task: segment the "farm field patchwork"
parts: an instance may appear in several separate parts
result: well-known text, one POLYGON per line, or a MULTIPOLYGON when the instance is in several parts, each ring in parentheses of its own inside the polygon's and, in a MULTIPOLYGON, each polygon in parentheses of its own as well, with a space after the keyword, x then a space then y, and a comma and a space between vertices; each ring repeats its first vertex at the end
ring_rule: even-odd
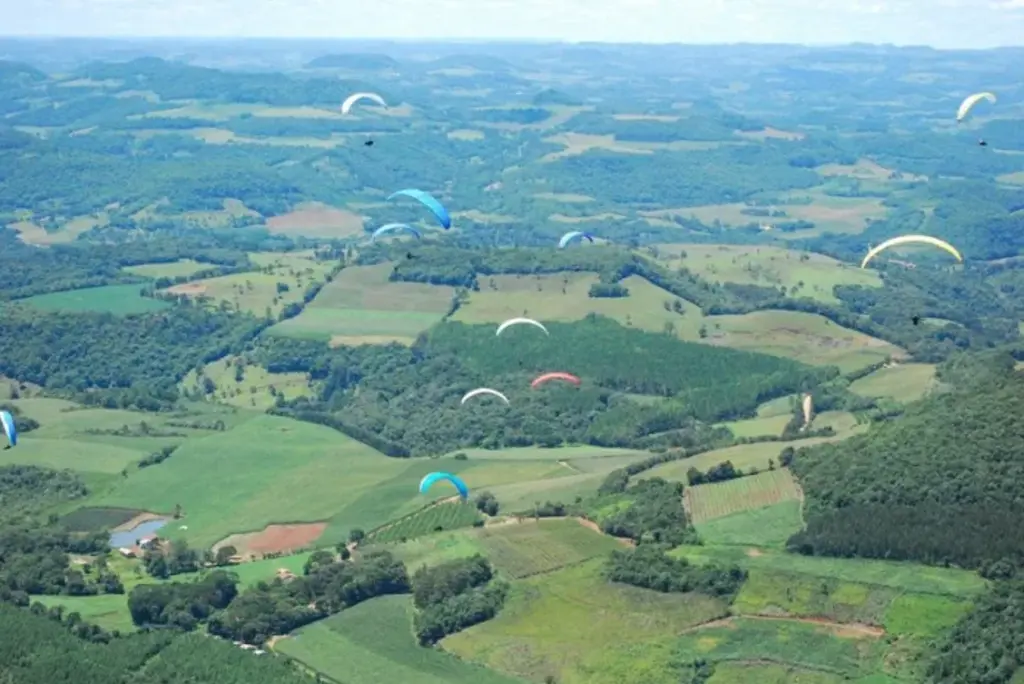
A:
POLYGON ((686 488, 684 495, 684 504, 695 525, 748 510, 760 508, 787 501, 799 500, 802 494, 799 486, 788 470, 779 468, 776 463, 776 469, 770 470, 724 482, 705 484, 686 488))
POLYGON ((500 671, 538 681, 549 675, 561 682, 592 682, 591 675, 600 670, 607 653, 614 653, 620 658, 636 657, 648 642, 724 615, 727 607, 720 601, 695 594, 665 594, 626 585, 608 583, 601 575, 603 560, 596 559, 550 573, 514 581, 502 611, 493 619, 446 638, 442 642, 445 649, 466 660, 486 665, 500 671))
POLYGON ((412 635, 413 608, 409 596, 387 596, 375 598, 345 610, 327 619, 302 628, 292 635, 276 642, 274 650, 293 658, 314 669, 348 684, 379 684, 384 681, 399 684, 524 684, 520 680, 468 664, 437 650, 417 646, 412 635))
POLYGON ((349 210, 333 207, 316 202, 302 204, 287 214, 267 218, 267 227, 271 232, 292 236, 335 239, 364 236, 364 224, 361 216, 349 210))
POLYGON ((31 297, 18 301, 43 311, 76 313, 85 312, 103 312, 118 315, 128 315, 152 312, 169 308, 172 304, 160 300, 142 296, 140 292, 143 286, 139 284, 126 284, 87 288, 54 292, 31 297))
POLYGON ((269 332, 276 335, 329 340, 334 344, 384 343, 394 341, 410 344, 418 334, 440 321, 451 305, 454 288, 415 283, 389 282, 392 264, 385 263, 376 265, 348 267, 341 271, 298 316, 273 326, 269 332))
POLYGON ((79 236, 98 226, 107 225, 109 218, 104 214, 93 216, 81 216, 70 219, 55 230, 48 230, 29 219, 14 222, 6 226, 17 232, 19 238, 23 243, 39 246, 47 246, 74 242, 79 236))
POLYGON ((415 538, 436 532, 452 530, 471 526, 481 518, 474 505, 467 502, 450 501, 437 504, 388 524, 370 534, 368 540, 372 543, 384 543, 415 538))
POLYGON ((182 259, 174 262, 143 264, 125 267, 121 270, 131 274, 153 279, 164 278, 188 277, 200 271, 214 267, 210 264, 206 264, 190 259, 182 259))
POLYGON ((551 520, 531 520, 490 526, 474 531, 474 535, 484 549, 484 554, 501 573, 513 579, 519 579, 551 571, 598 557, 605 557, 610 551, 622 548, 622 544, 612 538, 594 531, 574 520, 561 519, 551 520))

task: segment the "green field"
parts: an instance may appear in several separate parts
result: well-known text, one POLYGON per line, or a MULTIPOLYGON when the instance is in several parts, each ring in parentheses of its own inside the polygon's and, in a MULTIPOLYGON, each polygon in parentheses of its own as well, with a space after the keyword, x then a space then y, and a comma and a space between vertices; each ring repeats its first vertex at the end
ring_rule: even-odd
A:
POLYGON ((785 501, 773 505, 747 510, 695 524, 701 539, 710 544, 719 544, 782 548, 791 536, 802 529, 801 503, 797 501, 785 501))
POLYGON ((19 301, 43 311, 76 313, 85 312, 103 312, 118 315, 128 315, 144 313, 165 309, 172 305, 168 302, 141 296, 140 292, 142 285, 126 284, 69 290, 33 296, 19 301))
POLYGON ((635 657, 652 641, 726 614, 726 606, 717 600, 694 594, 665 594, 621 584, 609 584, 601 576, 602 560, 594 560, 546 574, 515 581, 504 607, 497 617, 442 640, 443 647, 462 658, 535 681, 551 675, 559 682, 611 682, 611 679, 593 679, 610 652, 623 661, 635 657))
POLYGON ((685 492, 684 501, 688 512, 695 525, 748 510, 761 508, 787 501, 799 500, 801 496, 800 488, 788 470, 782 469, 774 469, 724 482, 705 484, 687 488, 685 492))
POLYGON ((913 363, 906 363, 883 368, 853 382, 850 386, 851 391, 866 397, 878 397, 887 396, 901 402, 910 402, 921 398, 938 385, 935 366, 931 364, 913 363))
POLYGON ((398 459, 391 459, 329 428, 268 415, 257 415, 233 429, 187 441, 166 462, 137 472, 100 500, 97 505, 136 507, 166 512, 181 504, 189 530, 185 532, 174 531, 169 536, 186 538, 193 545, 206 546, 233 533, 258 530, 273 522, 310 522, 327 519, 376 485, 402 471, 408 464, 398 459))
POLYGON ((835 285, 858 285, 868 287, 881 287, 881 281, 876 272, 859 268, 816 253, 803 252, 768 246, 749 247, 745 246, 686 244, 665 244, 653 246, 657 253, 657 259, 673 270, 684 267, 712 281, 785 288, 789 296, 810 298, 829 303, 839 303, 832 292, 835 285))
POLYGON ((614 539, 583 526, 574 520, 541 520, 535 521, 514 522, 485 527, 475 535, 485 550, 485 554, 497 570, 508 577, 519 579, 548 572, 594 558, 607 556, 610 551, 623 548, 621 544, 614 539))
POLYGON ((127 607, 127 596, 115 594, 82 597, 70 596, 34 596, 32 601, 38 601, 47 607, 62 606, 67 614, 74 612, 78 612, 85 621, 93 623, 106 630, 118 630, 124 634, 136 630, 127 607))
POLYGON ((519 680, 468 664, 438 650, 416 646, 412 631, 412 606, 409 596, 389 596, 372 599, 324 620, 305 627, 275 644, 274 649, 330 677, 348 684, 380 684, 386 682, 399 684, 516 684, 519 680))
MULTIPOLYGON (((243 408, 249 408, 257 410, 267 410, 275 405, 275 397, 271 388, 287 400, 311 395, 310 380, 307 373, 271 373, 261 366, 246 362, 244 358, 233 356, 227 356, 219 360, 209 363, 203 369, 203 376, 210 379, 216 387, 215 391, 206 395, 207 399, 243 408), (243 368, 243 377, 241 381, 236 379, 236 367, 239 363, 243 368)), ((193 368, 179 384, 180 388, 186 392, 200 392, 199 374, 193 368)))
POLYGON ((974 572, 952 568, 941 568, 912 563, 862 559, 843 559, 804 556, 766 548, 744 548, 736 546, 707 545, 703 546, 682 546, 669 552, 672 556, 685 557, 695 563, 719 562, 724 563, 737 563, 752 570, 761 570, 882 586, 908 592, 967 598, 973 597, 988 584, 974 572))
POLYGON ((410 344, 420 332, 439 322, 450 306, 454 291, 451 287, 388 281, 393 264, 385 263, 371 266, 348 267, 336 276, 303 311, 299 316, 280 323, 269 330, 271 334, 294 337, 329 340, 334 344, 357 345, 363 343, 384 343, 395 341, 410 344))
POLYGON ((369 542, 382 543, 411 539, 437 532, 447 531, 470 526, 481 518, 473 503, 455 501, 438 504, 398 520, 374 531, 368 537, 369 542))
POLYGON ((166 277, 166 278, 187 277, 206 269, 212 268, 212 264, 204 264, 191 259, 183 259, 173 262, 145 264, 127 267, 122 270, 131 274, 154 279, 166 277))

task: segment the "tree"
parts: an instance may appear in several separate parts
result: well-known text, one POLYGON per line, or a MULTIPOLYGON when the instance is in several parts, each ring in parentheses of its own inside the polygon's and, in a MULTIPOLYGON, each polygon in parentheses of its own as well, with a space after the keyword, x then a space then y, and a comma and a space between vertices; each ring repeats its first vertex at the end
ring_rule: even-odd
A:
POLYGON ((348 537, 350 542, 357 544, 362 541, 366 537, 365 533, 362 529, 358 528, 353 528, 350 532, 348 537))
POLYGON ((321 549, 316 551, 309 556, 304 564, 303 575, 309 575, 314 572, 323 567, 329 566, 335 562, 335 554, 330 551, 325 549, 321 549))
POLYGON ((218 566, 224 566, 229 564, 231 558, 237 554, 237 549, 233 546, 227 545, 221 547, 217 550, 214 563, 218 566))

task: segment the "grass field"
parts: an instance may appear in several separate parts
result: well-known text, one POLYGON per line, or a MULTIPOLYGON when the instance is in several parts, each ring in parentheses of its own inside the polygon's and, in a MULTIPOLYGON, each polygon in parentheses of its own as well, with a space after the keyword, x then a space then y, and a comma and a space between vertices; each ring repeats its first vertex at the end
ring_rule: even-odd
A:
POLYGON ((209 264, 204 264, 191 259, 182 259, 174 262, 145 264, 126 267, 121 269, 131 274, 154 279, 165 277, 172 278, 191 275, 198 272, 213 267, 209 264))
POLYGON ((61 291, 31 297, 18 301, 44 311, 77 312, 105 312, 117 315, 128 315, 144 313, 170 308, 170 303, 140 295, 141 285, 135 284, 126 284, 61 291))
POLYGON ((371 533, 367 539, 372 543, 384 543, 416 538, 436 532, 449 531, 470 526, 481 518, 476 508, 471 502, 446 502, 426 508, 409 516, 404 517, 371 533))
POLYGON ((32 596, 33 601, 38 601, 47 607, 62 606, 66 614, 77 611, 85 621, 96 625, 108 631, 118 630, 124 634, 136 630, 127 607, 127 595, 110 594, 94 596, 32 596))
POLYGON ((780 436, 791 417, 789 412, 780 415, 760 416, 755 418, 732 421, 721 424, 733 432, 736 437, 743 438, 770 436, 780 436))
POLYGON ((540 520, 517 523, 500 524, 476 530, 474 535, 484 549, 484 554, 503 575, 515 579, 519 579, 552 571, 599 557, 605 557, 610 551, 623 548, 621 544, 614 539, 594 531, 573 520, 560 519, 552 520, 540 520))
POLYGON ((747 470, 753 467, 763 471, 768 469, 769 459, 779 462, 779 452, 789 446, 796 448, 840 440, 855 432, 845 434, 828 437, 819 437, 800 440, 743 444, 710 451, 689 458, 661 464, 646 472, 647 477, 660 477, 673 481, 687 482, 686 473, 692 467, 702 471, 727 460, 732 462, 733 466, 740 469, 747 470))
POLYGON ((288 214, 272 217, 267 220, 267 227, 271 232, 292 236, 319 237, 331 239, 364 236, 364 224, 361 216, 351 211, 314 202, 300 205, 288 214))
POLYGON ((412 631, 413 608, 409 596, 387 596, 372 599, 324 620, 302 628, 293 635, 276 643, 274 649, 346 684, 379 684, 385 682, 399 684, 516 684, 521 681, 463 662, 438 650, 416 646, 412 631))
POLYGON ((194 545, 206 546, 233 533, 259 530, 271 523, 310 522, 328 519, 375 485, 399 473, 410 464, 385 456, 331 429, 269 415, 258 415, 232 429, 186 441, 166 462, 134 473, 94 504, 129 507, 166 512, 181 504, 189 530, 172 530, 168 536, 185 538, 194 545))
POLYGON ((931 364, 913 363, 906 363, 879 369, 869 375, 855 381, 849 386, 852 392, 869 397, 887 396, 901 402, 911 402, 923 397, 938 385, 935 366, 931 364))
MULTIPOLYGON (((705 684, 843 684, 849 681, 846 677, 825 672, 802 669, 788 664, 733 662, 716 663, 715 672, 705 684)), ((891 682, 880 680, 871 681, 857 679, 857 684, 899 684, 895 680, 891 682)))
POLYGON ((597 280, 596 274, 582 273, 521 276, 494 276, 481 281, 480 291, 471 293, 468 300, 451 318, 468 323, 496 323, 514 316, 528 316, 540 320, 579 321, 591 312, 614 318, 624 325, 657 332, 671 330, 682 340, 712 344, 782 356, 814 364, 839 366, 844 371, 863 367, 903 353, 898 347, 836 324, 816 314, 784 311, 761 311, 748 314, 704 317, 697 306, 683 300, 681 315, 664 307, 679 298, 637 276, 631 276, 621 281, 629 290, 629 297, 610 299, 588 297, 588 290, 597 280), (699 336, 703 326, 707 337, 699 336))
POLYGON ((275 316, 288 304, 302 301, 304 290, 314 283, 321 282, 335 264, 313 260, 311 252, 262 252, 249 254, 249 258, 257 265, 260 270, 199 280, 171 287, 164 291, 178 295, 208 298, 215 306, 227 301, 234 310, 248 312, 261 317, 269 315, 275 316))
POLYGON ((655 245, 660 261, 673 270, 684 267, 711 281, 778 287, 784 287, 789 296, 810 298, 829 303, 838 302, 833 293, 835 285, 858 285, 868 287, 880 287, 882 283, 876 272, 861 269, 820 254, 783 249, 778 247, 681 244, 655 245))
POLYGON ((83 507, 63 517, 62 522, 69 530, 78 531, 90 531, 117 527, 131 520, 144 511, 135 509, 88 507, 83 507))
POLYGON ((707 484, 686 488, 684 498, 685 506, 693 522, 698 524, 744 511, 760 508, 788 501, 800 500, 802 494, 800 488, 788 470, 778 469, 760 472, 756 475, 743 477, 724 482, 707 484))
POLYGON ((796 622, 768 621, 739 618, 727 624, 701 629, 681 637, 675 645, 677 657, 687 660, 702 658, 715 662, 723 661, 760 662, 781 662, 803 669, 833 674, 849 679, 867 675, 874 672, 885 645, 874 639, 836 631, 823 626, 796 622))
MULTIPOLYGON (((868 220, 884 218, 887 210, 878 198, 859 198, 837 197, 824 194, 819 188, 808 191, 794 191, 793 198, 808 197, 812 200, 810 204, 786 204, 781 200, 775 207, 785 212, 785 217, 773 217, 769 222, 780 223, 796 220, 804 220, 815 223, 815 228, 790 232, 775 231, 770 234, 784 240, 802 239, 815 236, 825 232, 856 234, 864 230, 868 220)), ((658 219, 663 219, 675 216, 696 218, 706 225, 712 225, 716 220, 727 226, 744 226, 766 220, 762 217, 751 216, 741 212, 750 207, 745 204, 735 203, 668 209, 640 212, 642 216, 658 219)))
POLYGON ((759 549, 720 545, 683 546, 671 551, 670 555, 687 558, 695 563, 717 562, 722 563, 737 563, 751 570, 761 570, 888 587, 906 592, 965 598, 972 598, 986 586, 987 582, 975 573, 965 570, 927 566, 911 563, 864 559, 842 559, 804 556, 767 548, 759 549))
POLYGON ((192 226, 202 228, 220 228, 231 227, 233 219, 244 217, 261 217, 259 213, 246 207, 243 202, 236 199, 226 199, 222 202, 223 208, 219 210, 206 210, 188 211, 181 215, 182 219, 192 226))
MULTIPOLYGON (((209 399, 244 408, 250 408, 263 411, 272 407, 275 402, 275 393, 281 394, 288 400, 303 396, 307 396, 312 392, 308 373, 272 373, 257 364, 247 364, 242 357, 229 356, 204 366, 202 375, 212 381, 217 389, 212 393, 205 396, 209 399), (243 376, 241 381, 236 380, 236 364, 242 364, 243 376)), ((200 391, 200 377, 194 368, 179 384, 180 388, 187 392, 200 391)))
MULTIPOLYGON (((663 594, 626 585, 608 583, 601 576, 602 560, 594 560, 546 574, 514 581, 504 607, 496 618, 444 639, 444 648, 468 660, 535 681, 551 675, 559 682, 572 683, 612 681, 590 678, 610 652, 625 658, 630 648, 642 648, 645 643, 724 615, 726 608, 720 601, 693 594, 663 594)), ((650 683, 656 680, 634 680, 650 683)))
POLYGON ((745 510, 722 517, 695 524, 701 539, 710 544, 736 545, 783 548, 787 540, 803 527, 800 501, 791 500, 768 506, 745 510))
POLYGON ((340 272, 298 316, 273 326, 270 333, 285 336, 331 340, 333 344, 381 343, 395 341, 410 344, 420 332, 439 322, 450 306, 454 290, 450 287, 388 281, 393 265, 385 263, 376 265, 349 267, 340 272))

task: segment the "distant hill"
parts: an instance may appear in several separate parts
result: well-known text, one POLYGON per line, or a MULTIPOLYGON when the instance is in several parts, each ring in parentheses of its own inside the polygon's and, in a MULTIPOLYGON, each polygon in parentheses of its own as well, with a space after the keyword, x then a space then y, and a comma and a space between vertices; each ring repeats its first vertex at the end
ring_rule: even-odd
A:
POLYGON ((370 53, 346 53, 342 54, 331 54, 318 57, 308 62, 304 67, 309 69, 328 68, 344 68, 356 70, 371 70, 378 71, 399 68, 400 64, 397 60, 387 55, 370 53))
POLYGON ((573 97, 568 94, 558 90, 549 88, 541 91, 533 97, 532 104, 540 107, 554 105, 577 106, 581 105, 583 101, 573 97))
POLYGON ((505 60, 491 55, 473 54, 457 54, 442 57, 423 64, 429 69, 473 68, 481 71, 500 72, 507 72, 515 70, 514 66, 505 60))

